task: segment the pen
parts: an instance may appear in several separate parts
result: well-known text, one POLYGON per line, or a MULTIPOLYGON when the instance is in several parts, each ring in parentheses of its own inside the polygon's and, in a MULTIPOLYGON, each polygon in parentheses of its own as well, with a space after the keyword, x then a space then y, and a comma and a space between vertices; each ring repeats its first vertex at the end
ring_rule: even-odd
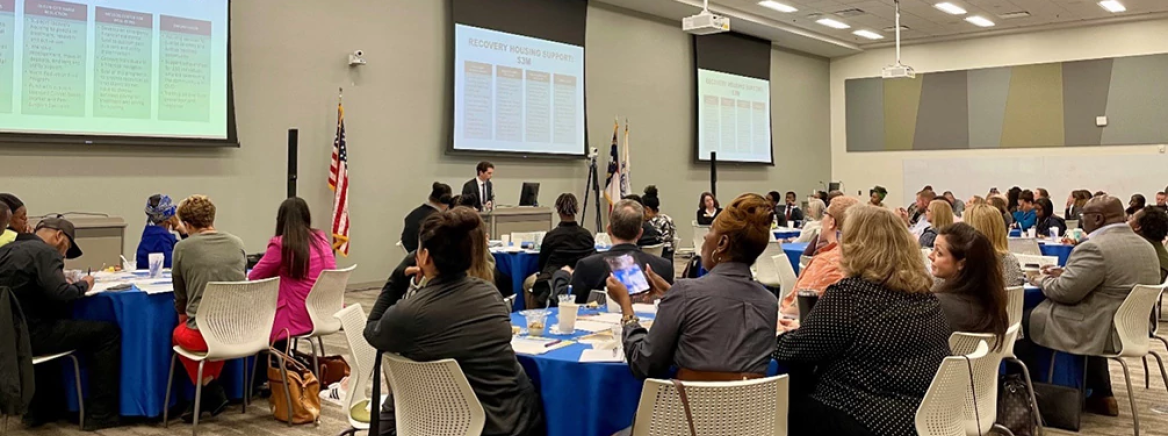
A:
POLYGON ((87 268, 87 276, 92 275, 91 268, 87 268))
POLYGON ((556 340, 549 342, 544 345, 545 348, 551 347, 558 344, 562 342, 562 340, 556 340))

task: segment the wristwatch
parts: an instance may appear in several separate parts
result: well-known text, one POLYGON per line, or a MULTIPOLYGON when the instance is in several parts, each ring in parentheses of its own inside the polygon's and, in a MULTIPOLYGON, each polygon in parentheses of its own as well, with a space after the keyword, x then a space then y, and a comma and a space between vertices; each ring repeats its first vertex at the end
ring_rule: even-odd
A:
POLYGON ((632 315, 626 315, 622 316, 621 323, 623 327, 627 328, 635 326, 639 326, 639 318, 634 314, 632 315))

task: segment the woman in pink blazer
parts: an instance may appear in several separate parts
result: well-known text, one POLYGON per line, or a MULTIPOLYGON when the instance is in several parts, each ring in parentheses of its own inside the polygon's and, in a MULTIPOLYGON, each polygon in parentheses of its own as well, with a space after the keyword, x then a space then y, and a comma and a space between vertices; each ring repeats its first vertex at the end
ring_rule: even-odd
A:
POLYGON ((279 276, 280 285, 276 317, 270 339, 285 339, 283 330, 288 329, 291 337, 309 334, 314 328, 305 305, 306 298, 322 270, 336 269, 336 261, 330 244, 324 232, 311 228, 310 210, 303 199, 294 197, 286 200, 280 206, 277 217, 276 235, 272 238, 262 259, 249 274, 248 280, 258 280, 279 276))

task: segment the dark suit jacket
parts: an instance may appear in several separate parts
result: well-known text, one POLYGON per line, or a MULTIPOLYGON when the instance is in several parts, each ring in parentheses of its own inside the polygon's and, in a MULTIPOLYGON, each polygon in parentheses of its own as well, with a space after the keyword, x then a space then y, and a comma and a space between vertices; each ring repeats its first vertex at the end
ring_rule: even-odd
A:
POLYGON ((571 283, 577 302, 581 304, 585 304, 591 291, 605 289, 605 283, 611 271, 605 258, 629 254, 643 269, 647 266, 670 283, 673 283, 674 275, 671 262, 661 257, 642 252, 635 244, 617 244, 606 252, 602 252, 582 259, 576 264, 571 283))
POLYGON ((405 249, 410 252, 415 251, 418 247, 418 238, 421 224, 427 217, 439 211, 429 204, 423 204, 416 208, 407 215, 404 220, 404 226, 402 234, 400 238, 405 249))
POLYGON ((1036 225, 1036 235, 1047 237, 1051 236, 1049 230, 1052 227, 1057 227, 1059 234, 1054 236, 1060 236, 1066 232, 1067 228, 1065 220, 1055 215, 1046 218, 1036 225))
POLYGON ((711 225, 715 218, 722 212, 722 208, 717 208, 713 217, 707 217, 705 214, 704 208, 699 208, 696 213, 696 220, 698 225, 707 226, 711 225))
POLYGON ((804 217, 804 214, 802 210, 796 206, 793 206, 791 210, 790 217, 787 219, 786 210, 789 205, 781 204, 776 207, 776 214, 779 215, 789 223, 796 221, 803 221, 804 217))
POLYGON ((660 232, 647 221, 645 221, 642 226, 642 235, 636 245, 640 247, 662 244, 664 241, 660 232))
POLYGON ((485 188, 487 192, 487 197, 484 201, 480 194, 477 181, 477 178, 473 178, 465 183, 462 190, 462 195, 465 196, 471 195, 476 199, 475 206, 478 211, 483 211, 485 202, 494 200, 495 196, 493 189, 493 183, 489 180, 485 182, 485 188))

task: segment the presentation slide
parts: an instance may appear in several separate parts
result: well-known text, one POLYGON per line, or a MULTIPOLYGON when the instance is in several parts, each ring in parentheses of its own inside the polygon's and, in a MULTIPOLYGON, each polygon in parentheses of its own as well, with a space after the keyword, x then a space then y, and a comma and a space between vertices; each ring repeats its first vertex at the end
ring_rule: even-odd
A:
POLYGON ((228 139, 227 50, 228 0, 0 0, 0 133, 228 139))
POLYGON ((455 24, 454 129, 453 150, 570 155, 583 155, 585 150, 584 99, 584 51, 583 47, 463 25, 455 24))
POLYGON ((698 123, 699 155, 701 159, 708 160, 710 152, 717 152, 718 161, 771 163, 770 89, 769 81, 698 68, 698 123))

